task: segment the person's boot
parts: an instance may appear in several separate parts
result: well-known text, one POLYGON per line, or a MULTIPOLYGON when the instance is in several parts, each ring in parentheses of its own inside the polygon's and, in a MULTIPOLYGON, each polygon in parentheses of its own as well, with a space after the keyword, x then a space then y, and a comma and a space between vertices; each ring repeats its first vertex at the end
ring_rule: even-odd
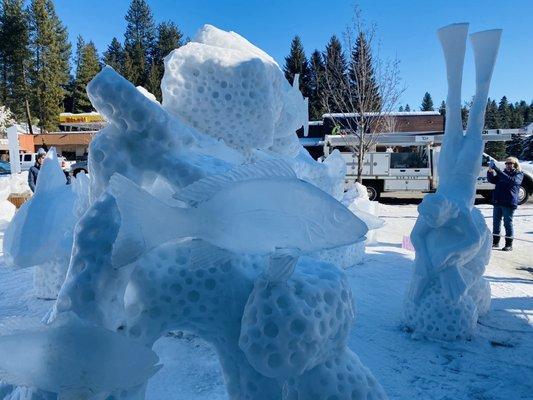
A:
POLYGON ((501 249, 503 250, 501 251, 512 251, 513 249, 512 247, 513 239, 509 239, 507 237, 505 240, 505 247, 501 249))
POLYGON ((500 236, 498 235, 493 235, 493 242, 492 247, 494 248, 498 248, 499 246, 500 240, 500 236))

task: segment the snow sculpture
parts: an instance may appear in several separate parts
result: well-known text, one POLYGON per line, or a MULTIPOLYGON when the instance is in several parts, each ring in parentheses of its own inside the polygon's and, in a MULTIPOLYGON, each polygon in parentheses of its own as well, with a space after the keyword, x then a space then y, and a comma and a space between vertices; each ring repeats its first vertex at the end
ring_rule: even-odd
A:
POLYGON ((487 311, 490 304, 490 286, 482 276, 490 256, 490 233, 480 212, 474 206, 476 179, 480 172, 483 147, 482 133, 486 101, 500 40, 501 30, 492 30, 475 33, 470 36, 473 48, 476 67, 476 92, 468 120, 467 131, 463 134, 461 118, 461 85, 468 24, 455 24, 439 29, 438 34, 444 53, 448 76, 448 89, 445 133, 439 162, 440 184, 436 194, 427 195, 419 207, 419 216, 411 235, 412 242, 416 250, 415 269, 405 304, 406 326, 417 335, 433 339, 448 340, 464 339, 472 336, 479 315, 487 311))
POLYGON ((55 149, 52 147, 47 154, 39 175, 35 193, 31 199, 24 203, 12 220, 6 231, 3 245, 4 257, 8 266, 14 268, 24 268, 36 266, 34 274, 34 284, 36 297, 47 299, 55 299, 65 278, 73 242, 74 226, 85 209, 88 196, 88 182, 85 176, 72 180, 72 185, 66 185, 66 178, 59 165, 55 149))
MULTIPOLYGON (((167 57, 162 106, 107 67, 87 87, 92 103, 110 124, 93 139, 89 153, 90 182, 88 207, 78 222, 67 276, 48 319, 49 329, 68 333, 83 346, 83 330, 95 331, 104 338, 99 347, 93 345, 91 352, 97 355, 114 342, 140 358, 130 367, 137 369, 130 381, 108 369, 100 387, 95 384, 102 375, 95 364, 83 363, 90 384, 82 385, 77 378, 81 368, 73 364, 70 376, 45 381, 25 370, 26 365, 13 372, 9 366, 0 369, 0 378, 62 394, 62 387, 70 386, 73 395, 84 394, 90 389, 96 398, 143 399, 147 380, 158 367, 148 351, 158 338, 175 329, 188 330, 213 344, 219 356, 231 399, 271 400, 305 398, 386 399, 382 388, 346 345, 346 337, 355 316, 352 295, 344 273, 333 265, 315 259, 315 252, 362 244, 368 227, 341 202, 345 165, 336 154, 321 164, 312 161, 299 144, 294 131, 306 122, 305 101, 296 88, 288 84, 273 59, 241 37, 206 25, 193 41, 167 57)), ((38 349, 49 337, 49 331, 41 326, 23 331, 32 334, 31 344, 38 349)), ((58 354, 71 354, 60 346, 58 354)))
POLYGON ((206 24, 188 44, 173 51, 165 60, 165 73, 162 84, 163 100, 163 107, 190 125, 211 136, 224 140, 225 144, 245 153, 255 149, 265 149, 274 148, 292 156, 297 154, 301 147, 294 132, 303 125, 307 129, 307 115, 301 111, 305 105, 299 106, 296 100, 303 99, 298 89, 290 86, 284 77, 275 61, 268 55, 234 32, 226 32, 206 24))

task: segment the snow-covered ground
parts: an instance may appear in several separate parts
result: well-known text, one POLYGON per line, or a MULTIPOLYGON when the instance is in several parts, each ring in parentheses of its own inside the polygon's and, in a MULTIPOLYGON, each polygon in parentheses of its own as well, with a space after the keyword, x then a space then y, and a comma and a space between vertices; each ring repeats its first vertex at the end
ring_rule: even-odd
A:
MULTIPOLYGON (((402 299, 412 271, 413 252, 401 248, 402 237, 409 234, 417 215, 416 204, 381 204, 380 213, 387 223, 378 233, 377 243, 368 247, 365 263, 347 270, 356 303, 357 319, 349 340, 350 346, 381 383, 391 399, 473 399, 496 400, 533 399, 533 202, 520 207, 515 215, 516 237, 527 241, 515 241, 515 250, 510 253, 494 251, 486 275, 491 284, 493 300, 490 313, 479 322, 477 338, 467 342, 447 343, 434 343, 412 340, 407 332, 401 331, 402 299)), ((147 399, 219 400, 227 398, 216 354, 208 344, 193 336, 180 334, 166 337, 156 342, 155 349, 165 367, 150 380, 147 399)), ((13 271, 4 267, 0 258, 0 318, 13 315, 43 316, 52 303, 35 299, 32 293, 32 270, 13 271)), ((479 206, 491 226, 492 206, 483 204, 479 206)), ((7 224, 0 220, 0 238, 7 224)))

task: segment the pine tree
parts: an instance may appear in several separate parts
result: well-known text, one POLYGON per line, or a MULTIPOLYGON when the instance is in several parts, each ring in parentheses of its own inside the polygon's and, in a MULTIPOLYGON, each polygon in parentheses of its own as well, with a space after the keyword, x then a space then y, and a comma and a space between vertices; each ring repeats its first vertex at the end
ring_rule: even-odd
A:
POLYGON ((283 69, 286 78, 291 85, 293 84, 295 74, 299 74, 299 88, 304 97, 310 97, 310 75, 311 73, 308 60, 307 60, 301 40, 299 36, 295 36, 292 41, 289 55, 285 59, 285 65, 283 69))
POLYGON ((439 112, 443 117, 444 119, 446 116, 446 104, 444 100, 443 100, 439 108, 439 112))
POLYGON ((157 30, 157 38, 153 58, 148 75, 146 89, 156 96, 156 97, 161 102, 161 80, 164 74, 164 58, 172 51, 182 45, 182 34, 178 27, 172 22, 168 21, 158 25, 157 30))
POLYGON ((424 96, 423 97, 421 105, 421 111, 434 111, 434 108, 433 101, 429 92, 426 92, 424 96))
POLYGON ((399 112, 403 112, 404 111, 404 107, 400 105, 398 110, 399 112))
POLYGON ((75 80, 73 100, 73 112, 88 112, 94 110, 88 96, 86 90, 87 85, 101 69, 97 49, 92 41, 82 46, 77 64, 76 76, 75 80))
POLYGON ((498 107, 495 101, 488 98, 486 109, 485 118, 485 129, 500 129, 500 121, 498 107))
POLYGON ((354 48, 352 50, 348 74, 353 99, 351 103, 355 106, 355 111, 362 113, 369 112, 375 112, 380 111, 382 105, 378 87, 374 74, 374 70, 371 49, 367 41, 364 33, 360 32, 356 40, 354 48))
POLYGON ((511 125, 511 121, 512 117, 511 112, 508 101, 506 96, 503 96, 498 106, 499 122, 500 128, 504 129, 508 129, 511 125))
POLYGON ((408 105, 410 104, 406 104, 405 108, 404 109, 405 112, 410 112, 411 110, 410 106, 408 105))
POLYGON ((524 119, 521 111, 519 107, 520 107, 519 103, 514 104, 516 105, 510 104, 511 119, 510 123, 510 127, 511 129, 515 129, 522 128, 524 125, 524 119))
POLYGON ((57 129, 59 116, 63 109, 63 103, 66 93, 65 88, 69 81, 69 62, 71 50, 67 32, 56 13, 52 0, 32 0, 30 7, 30 21, 31 33, 30 46, 33 57, 30 70, 30 79, 33 92, 33 100, 34 114, 38 116, 41 129, 48 131, 57 129))
POLYGON ((7 106, 18 120, 26 120, 26 102, 28 98, 27 73, 27 65, 30 57, 29 46, 29 29, 27 19, 27 14, 24 8, 23 0, 4 0, 2 9, 0 15, 0 53, 1 83, 0 96, 1 102, 7 106))
POLYGON ((147 80, 151 66, 154 60, 155 46, 155 27, 151 11, 145 0, 132 0, 129 9, 125 18, 127 23, 125 35, 125 63, 124 74, 126 78, 136 85, 147 86, 147 80))
POLYGON ((524 148, 524 135, 520 134, 512 134, 512 139, 506 145, 506 152, 508 156, 519 157, 520 157, 521 154, 524 148))
POLYGON ((348 84, 347 73, 347 62, 342 47, 341 43, 337 37, 333 35, 327 45, 323 56, 324 60, 325 82, 329 89, 330 98, 324 99, 323 100, 329 112, 339 112, 346 111, 340 109, 340 103, 348 103, 348 101, 344 101, 340 97, 347 96, 348 92, 346 89, 348 84), (332 95, 339 97, 336 101, 330 96, 332 95))
POLYGON ((102 60, 104 64, 111 66, 115 71, 122 74, 124 66, 124 51, 121 44, 118 39, 114 37, 111 42, 106 51, 104 52, 102 60))
POLYGON ((322 99, 324 95, 324 74, 325 68, 322 55, 317 49, 312 53, 310 61, 309 98, 309 115, 311 120, 320 120, 325 111, 322 99))

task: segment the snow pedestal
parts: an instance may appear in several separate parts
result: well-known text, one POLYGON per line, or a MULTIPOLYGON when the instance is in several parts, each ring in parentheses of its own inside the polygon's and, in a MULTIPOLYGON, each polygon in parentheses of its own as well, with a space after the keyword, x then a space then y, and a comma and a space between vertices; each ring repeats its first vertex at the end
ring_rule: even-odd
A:
POLYGON ((411 239, 416 251, 415 268, 405 302, 405 325, 416 336, 442 340, 462 340, 471 337, 474 333, 478 317, 490 309, 490 286, 483 276, 491 251, 491 234, 480 211, 474 207, 476 183, 480 171, 483 146, 482 133, 485 109, 492 73, 498 50, 501 31, 497 30, 474 33, 471 37, 476 65, 476 94, 469 114, 467 130, 463 135, 461 115, 461 95, 462 73, 466 44, 468 24, 455 24, 439 29, 438 34, 444 52, 448 76, 448 89, 445 133, 439 160, 439 187, 436 194, 426 195, 419 207, 419 216, 411 234, 411 239))

